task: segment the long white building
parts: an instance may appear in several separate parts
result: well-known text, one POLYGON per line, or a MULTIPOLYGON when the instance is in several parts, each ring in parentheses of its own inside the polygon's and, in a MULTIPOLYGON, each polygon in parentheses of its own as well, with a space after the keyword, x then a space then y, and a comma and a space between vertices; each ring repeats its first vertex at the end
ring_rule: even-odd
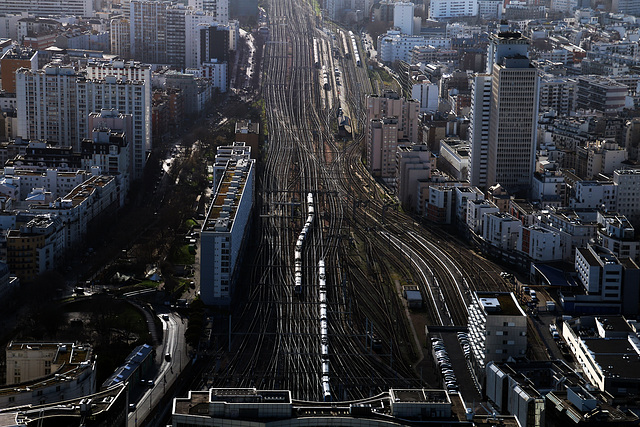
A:
POLYGON ((402 34, 398 31, 390 30, 378 37, 378 51, 379 59, 383 62, 393 62, 397 60, 408 62, 413 48, 417 46, 432 46, 438 48, 451 49, 451 39, 446 37, 412 36, 402 34))
POLYGON ((61 15, 81 16, 86 17, 92 17, 94 13, 93 0, 67 0, 63 2, 56 0, 0 0, 0 10, 4 13, 22 13, 24 12, 38 16, 61 15))
POLYGON ((200 280, 201 298, 206 305, 230 305, 234 294, 234 289, 238 274, 238 267, 242 252, 249 220, 254 201, 254 168, 255 160, 250 159, 248 152, 246 156, 224 157, 226 164, 224 172, 217 186, 214 197, 201 230, 200 249, 200 280))
POLYGON ((413 35, 413 19, 415 6, 414 3, 410 2, 399 1, 394 4, 394 25, 402 34, 413 35))
POLYGON ((478 0, 431 0, 429 7, 429 18, 434 19, 444 19, 471 16, 476 16, 478 13, 478 0))

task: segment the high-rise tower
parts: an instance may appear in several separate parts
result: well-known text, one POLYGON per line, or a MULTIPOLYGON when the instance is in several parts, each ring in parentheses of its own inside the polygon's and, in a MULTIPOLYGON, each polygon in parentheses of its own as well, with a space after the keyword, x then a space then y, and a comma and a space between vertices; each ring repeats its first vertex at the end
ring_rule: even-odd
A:
POLYGON ((500 183, 510 193, 522 193, 529 190, 534 168, 537 115, 538 111, 538 78, 537 71, 531 64, 527 54, 529 41, 519 33, 503 31, 491 36, 488 52, 487 74, 475 76, 472 101, 471 162, 471 183, 484 188, 500 183), (490 93, 487 89, 490 80, 490 93))

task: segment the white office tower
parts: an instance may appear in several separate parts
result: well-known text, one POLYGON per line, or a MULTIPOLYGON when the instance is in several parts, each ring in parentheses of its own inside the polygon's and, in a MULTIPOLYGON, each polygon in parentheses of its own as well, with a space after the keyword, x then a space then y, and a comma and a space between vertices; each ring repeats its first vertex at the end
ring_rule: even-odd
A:
POLYGON ((483 189, 498 183, 512 194, 529 191, 534 170, 536 131, 538 104, 538 77, 537 72, 528 59, 528 40, 519 33, 502 31, 496 35, 491 35, 488 52, 489 74, 475 76, 474 91, 472 96, 471 163, 471 183, 483 189), (488 78, 491 82, 491 92, 487 91, 488 78))
POLYGON ((233 299, 235 284, 239 273, 238 268, 246 237, 245 232, 248 228, 248 224, 254 200, 254 168, 255 160, 250 158, 250 151, 244 155, 216 157, 216 167, 221 162, 224 170, 215 190, 215 194, 201 230, 200 259, 200 288, 202 301, 208 305, 229 305, 233 299))
POLYGON ((67 0, 63 1, 57 0, 0 0, 0 10, 3 13, 26 13, 38 16, 65 15, 73 16, 92 17, 94 13, 93 0, 67 0))
POLYGON ((483 189, 487 188, 488 149, 489 139, 489 124, 491 92, 491 75, 485 74, 476 74, 473 78, 471 98, 470 124, 469 133, 471 151, 470 168, 470 184, 483 189))
POLYGON ((411 2, 404 2, 400 1, 395 3, 394 8, 394 27, 398 27, 402 34, 413 35, 414 15, 414 11, 415 5, 411 2))
POLYGON ((222 24, 227 24, 229 20, 229 0, 189 0, 188 3, 189 7, 198 10, 202 10, 213 15, 216 21, 222 24))
POLYGON ((76 125, 77 121, 77 114, 76 81, 79 76, 72 67, 51 64, 38 71, 32 71, 26 68, 19 69, 16 73, 16 86, 18 129, 18 135, 24 139, 36 140, 46 140, 50 143, 71 144, 75 142, 79 143, 76 125))
POLYGON ((538 73, 529 61, 527 53, 529 41, 519 33, 502 32, 491 37, 490 44, 494 45, 495 59, 492 69, 492 88, 489 133, 487 185, 491 186, 499 182, 509 193, 514 194, 530 191, 535 162, 536 137, 538 106, 538 73))
POLYGON ((131 57, 142 62, 158 64, 166 63, 166 52, 167 48, 166 43, 166 11, 170 3, 162 1, 131 0, 129 4, 130 38, 131 57))

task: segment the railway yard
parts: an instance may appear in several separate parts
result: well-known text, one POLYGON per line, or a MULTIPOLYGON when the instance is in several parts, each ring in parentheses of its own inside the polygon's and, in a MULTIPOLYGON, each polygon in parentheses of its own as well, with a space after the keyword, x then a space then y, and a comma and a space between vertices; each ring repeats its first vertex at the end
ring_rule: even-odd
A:
MULTIPOLYGON (((310 4, 292 0, 271 0, 268 4, 270 36, 264 47, 262 89, 269 135, 265 159, 257 179, 255 236, 256 256, 250 265, 243 306, 234 312, 229 345, 206 386, 223 387, 256 387, 260 389, 290 389, 295 399, 305 401, 351 400, 368 398, 391 388, 443 387, 445 382, 428 348, 424 327, 442 332, 444 345, 460 343, 455 332, 465 330, 472 291, 506 291, 510 288, 500 274, 501 268, 480 256, 442 230, 426 227, 400 210, 392 197, 371 177, 361 159, 364 139, 365 97, 380 90, 372 86, 357 36, 342 29, 323 30, 317 26, 310 4), (409 310, 402 296, 402 285, 417 286, 425 302, 421 310, 409 310), (350 118, 353 139, 345 141, 335 139, 335 118, 343 114, 350 118)), ((467 400, 476 397, 473 387, 461 386, 460 391, 467 400)), ((462 348, 448 350, 453 361, 465 359, 462 348)), ((454 373, 458 379, 470 377, 459 369, 454 373)), ((447 380, 455 376, 447 371, 447 380)))

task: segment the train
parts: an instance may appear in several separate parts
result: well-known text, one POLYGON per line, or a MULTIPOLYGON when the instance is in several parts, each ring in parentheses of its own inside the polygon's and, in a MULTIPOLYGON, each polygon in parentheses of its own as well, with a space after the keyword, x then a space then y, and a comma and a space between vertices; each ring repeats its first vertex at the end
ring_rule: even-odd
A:
POLYGON ((314 63, 314 67, 316 68, 320 68, 320 58, 317 38, 313 37, 313 53, 314 59, 313 57, 314 63))
POLYGON ((361 58, 360 57, 356 39, 354 33, 351 31, 349 31, 349 34, 351 41, 353 53, 356 64, 358 67, 362 66, 361 58))
POLYGON ((332 397, 330 387, 330 372, 329 349, 328 328, 327 307, 326 284, 325 264, 323 259, 318 261, 319 291, 319 305, 320 327, 320 342, 322 366, 322 374, 321 379, 323 400, 327 402, 332 400, 332 397))
POLYGON ((346 36, 347 35, 342 32, 340 33, 343 44, 344 55, 345 59, 350 59, 351 57, 350 51, 349 49, 347 40, 346 36))
POLYGON ((294 291, 296 295, 302 295, 302 253, 304 242, 313 222, 315 214, 314 213, 314 201, 312 193, 307 193, 307 209, 308 215, 304 226, 297 240, 294 253, 294 291))
POLYGON ((322 82, 323 88, 324 90, 328 90, 330 89, 329 78, 329 73, 327 70, 326 66, 323 65, 322 68, 322 82))

